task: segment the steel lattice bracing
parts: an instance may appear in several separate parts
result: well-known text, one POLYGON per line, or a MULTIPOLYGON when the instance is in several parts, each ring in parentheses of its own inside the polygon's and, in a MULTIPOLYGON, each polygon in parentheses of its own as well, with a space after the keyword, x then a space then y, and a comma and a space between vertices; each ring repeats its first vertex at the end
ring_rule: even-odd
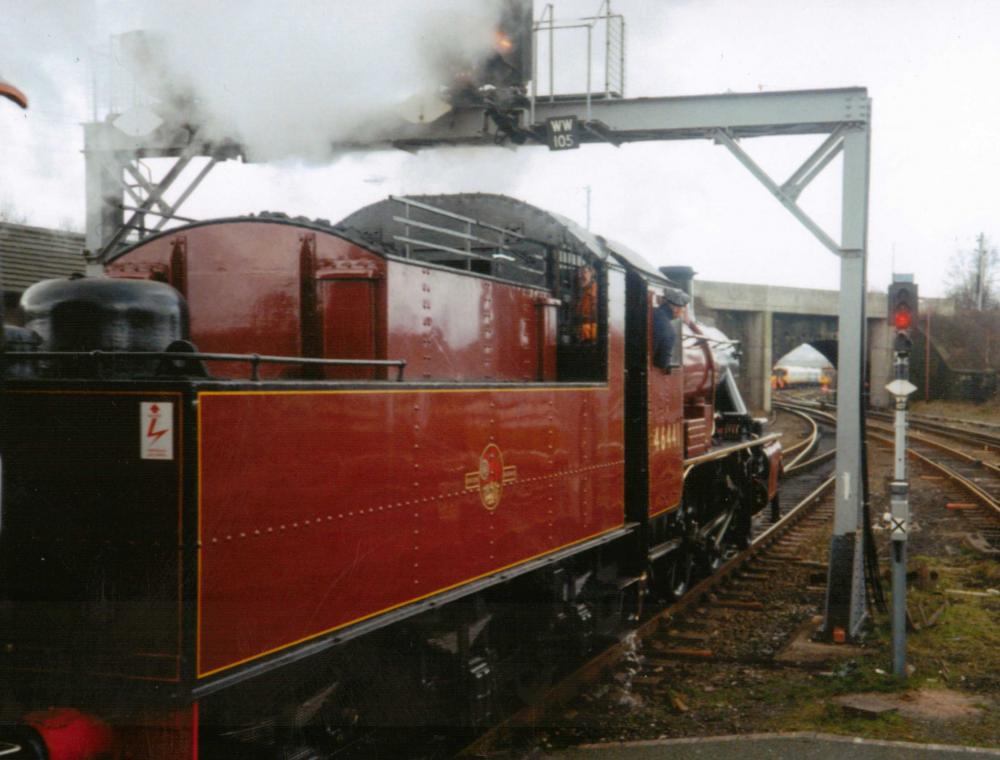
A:
MULTIPOLYGON (((583 143, 708 139, 727 148, 815 237, 841 260, 839 324, 836 512, 825 625, 828 632, 837 627, 856 635, 865 617, 865 591, 863 574, 861 400, 864 354, 864 315, 870 139, 870 100, 864 88, 657 98, 536 101, 529 106, 500 113, 494 108, 460 108, 427 125, 401 124, 377 142, 335 145, 339 151, 395 147, 412 150, 453 145, 544 144, 547 138, 546 119, 573 116, 579 120, 579 140, 583 143), (783 182, 770 177, 737 142, 744 138, 806 134, 828 135, 821 145, 783 182), (796 204, 800 192, 839 155, 843 157, 841 230, 839 236, 823 229, 796 204)), ((150 136, 130 138, 106 121, 85 126, 87 173, 87 245, 99 258, 113 251, 129 229, 146 229, 145 215, 158 215, 154 229, 160 229, 217 160, 244 154, 237 144, 211 144, 198 138, 197 127, 163 125, 150 136), (175 182, 188 161, 199 155, 213 159, 172 204, 163 199, 165 188, 175 182), (175 157, 178 164, 157 184, 143 178, 131 163, 146 157, 175 157), (124 204, 126 192, 134 203, 124 204), (126 222, 124 210, 132 211, 126 222)))

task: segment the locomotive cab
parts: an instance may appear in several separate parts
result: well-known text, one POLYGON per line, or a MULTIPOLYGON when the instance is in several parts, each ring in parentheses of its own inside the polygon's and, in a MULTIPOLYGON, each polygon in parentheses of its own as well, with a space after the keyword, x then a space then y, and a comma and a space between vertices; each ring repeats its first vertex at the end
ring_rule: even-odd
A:
POLYGON ((751 418, 738 390, 734 374, 739 365, 734 345, 720 331, 696 321, 689 310, 691 268, 683 267, 657 269, 621 244, 610 243, 615 257, 626 267, 627 396, 627 501, 629 518, 647 525, 643 537, 654 586, 663 596, 676 598, 685 592, 697 573, 717 566, 732 547, 749 541, 752 515, 775 498, 781 450, 775 436, 765 436, 762 426, 751 418), (665 361, 663 339, 669 326, 677 331, 674 347, 681 360, 665 361), (668 310, 679 317, 670 323, 663 318, 668 310), (676 282, 667 275, 681 275, 676 282))

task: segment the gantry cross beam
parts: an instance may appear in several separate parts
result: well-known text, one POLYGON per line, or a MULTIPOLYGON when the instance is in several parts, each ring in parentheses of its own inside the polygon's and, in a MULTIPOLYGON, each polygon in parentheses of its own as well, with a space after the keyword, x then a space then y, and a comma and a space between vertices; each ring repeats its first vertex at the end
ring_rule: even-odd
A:
MULTIPOLYGON (((828 632, 840 628, 852 636, 858 634, 867 612, 863 564, 864 549, 861 398, 865 351, 864 318, 870 142, 870 100, 864 88, 631 99, 539 100, 498 115, 495 108, 459 108, 431 123, 390 125, 379 139, 332 146, 339 150, 369 151, 389 147, 411 150, 458 145, 493 145, 507 141, 529 145, 545 143, 547 118, 577 117, 581 125, 579 142, 619 144, 642 141, 707 139, 727 148, 841 263, 839 317, 836 507, 824 626, 828 632), (775 180, 752 159, 739 142, 745 138, 810 134, 828 136, 786 181, 775 180), (796 202, 803 189, 839 155, 843 155, 841 228, 838 236, 822 228, 796 202)), ((162 229, 217 160, 244 155, 236 143, 213 144, 199 139, 196 127, 167 124, 141 139, 127 136, 107 121, 85 125, 85 151, 87 166, 87 246, 95 255, 95 269, 124 239, 130 229, 147 229, 145 215, 158 215, 153 229, 162 229), (212 159, 171 204, 162 197, 192 158, 206 155, 212 159), (178 163, 158 183, 141 176, 132 163, 147 157, 175 157, 178 163), (124 218, 126 193, 134 200, 129 221, 124 218), (129 178, 137 182, 139 190, 127 184, 129 178)))

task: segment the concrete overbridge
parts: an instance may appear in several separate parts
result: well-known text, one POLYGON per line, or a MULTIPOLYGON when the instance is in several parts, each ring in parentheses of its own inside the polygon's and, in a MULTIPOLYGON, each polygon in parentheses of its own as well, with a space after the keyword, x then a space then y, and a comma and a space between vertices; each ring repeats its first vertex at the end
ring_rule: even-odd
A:
MULTIPOLYGON (((799 345, 805 343, 812 345, 836 367, 838 354, 838 315, 839 291, 699 280, 694 281, 695 313, 700 320, 713 324, 740 344, 742 352, 738 382, 748 405, 757 410, 771 411, 770 375, 774 362, 799 345)), ((874 406, 889 406, 890 398, 885 386, 893 378, 891 349, 894 332, 887 320, 887 297, 885 293, 868 292, 865 306, 868 379, 871 401, 874 406)), ((950 315, 955 309, 950 299, 921 299, 929 303, 935 314, 950 315)))

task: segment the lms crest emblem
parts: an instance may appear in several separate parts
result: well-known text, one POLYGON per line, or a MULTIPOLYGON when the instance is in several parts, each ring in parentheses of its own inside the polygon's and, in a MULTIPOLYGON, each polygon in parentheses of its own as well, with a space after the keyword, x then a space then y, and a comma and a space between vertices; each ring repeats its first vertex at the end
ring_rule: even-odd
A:
POLYGON ((481 501, 484 507, 490 511, 495 510, 501 501, 503 486, 516 481, 517 477, 516 466, 504 466, 502 450, 495 443, 489 443, 480 454, 478 471, 467 473, 465 477, 465 491, 479 491, 481 501))

